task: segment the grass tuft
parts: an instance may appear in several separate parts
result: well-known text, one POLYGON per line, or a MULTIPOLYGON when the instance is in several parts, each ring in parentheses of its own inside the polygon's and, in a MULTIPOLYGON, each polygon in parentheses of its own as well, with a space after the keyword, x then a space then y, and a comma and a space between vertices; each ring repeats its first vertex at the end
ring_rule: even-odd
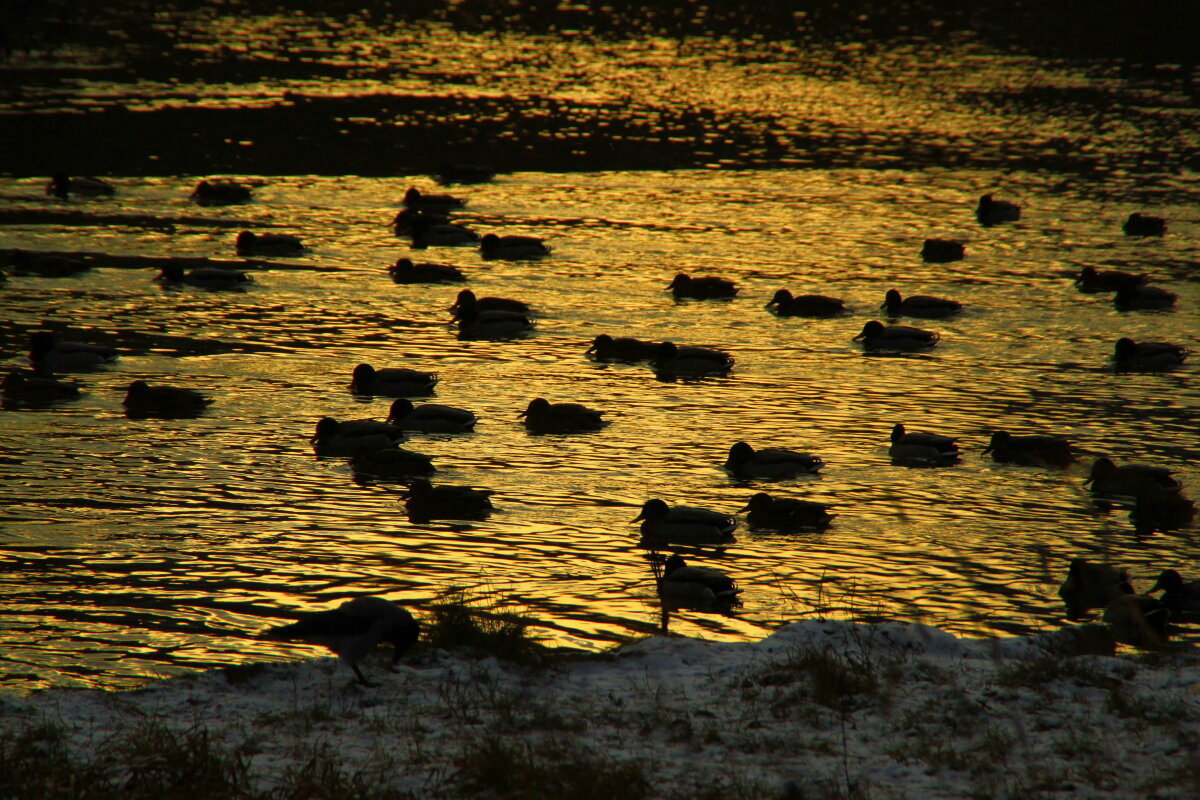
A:
POLYGON ((469 743, 455 762, 458 780, 468 789, 500 798, 516 800, 640 800, 651 796, 651 784, 642 765, 608 759, 562 741, 531 743, 498 736, 490 736, 469 743))
POLYGON ((473 655, 490 656, 505 661, 528 665, 542 665, 550 658, 550 651, 531 637, 528 632, 532 620, 510 611, 499 611, 496 604, 483 608, 476 606, 461 593, 456 593, 442 599, 430 607, 432 619, 425 627, 423 638, 427 645, 450 650, 465 650, 473 655))

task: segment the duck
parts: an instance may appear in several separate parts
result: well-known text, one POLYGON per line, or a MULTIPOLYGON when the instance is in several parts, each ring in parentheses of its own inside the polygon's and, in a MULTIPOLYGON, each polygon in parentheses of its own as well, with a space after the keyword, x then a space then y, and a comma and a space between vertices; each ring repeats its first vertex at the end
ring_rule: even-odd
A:
POLYGON ((435 373, 403 368, 385 368, 377 370, 368 363, 360 363, 353 369, 350 391, 355 394, 381 395, 394 397, 425 396, 433 394, 440 377, 435 373))
POLYGON ((681 347, 670 341, 665 341, 658 344, 655 355, 651 363, 655 370, 663 375, 696 377, 715 374, 720 375, 727 374, 734 365, 734 358, 721 350, 696 346, 685 346, 681 347))
POLYGON ((1144 310, 1159 310, 1171 308, 1176 304, 1177 295, 1170 291, 1154 285, 1139 285, 1119 288, 1114 296, 1113 305, 1119 311, 1144 310))
POLYGON ((315 432, 310 441, 319 457, 350 457, 361 454, 396 447, 398 442, 403 441, 404 433, 400 427, 383 422, 372 420, 352 420, 340 422, 330 417, 323 417, 317 423, 315 432))
POLYGON ((435 473, 436 469, 430 457, 424 454, 397 446, 374 449, 365 449, 354 453, 350 458, 350 466, 357 479, 372 478, 379 480, 404 480, 415 475, 429 475, 435 473))
POLYGON ((917 295, 903 298, 897 289, 889 289, 886 293, 884 302, 881 306, 892 316, 908 316, 926 318, 944 318, 961 313, 963 307, 960 302, 945 298, 926 295, 917 295))
POLYGON ((586 351, 599 361, 648 361, 654 359, 658 353, 659 343, 630 337, 614 337, 608 334, 598 334, 586 351))
POLYGON ((57 340, 53 333, 46 331, 38 331, 31 335, 29 357, 36 375, 49 376, 58 372, 72 372, 89 371, 104 367, 116 361, 118 357, 118 351, 110 346, 57 340))
POLYGON ((712 510, 687 506, 668 506, 665 501, 656 498, 646 501, 639 515, 632 522, 642 522, 640 528, 643 540, 656 544, 672 542, 686 544, 717 544, 733 542, 733 532, 738 524, 736 518, 712 510))
POLYGON ((959 448, 954 438, 938 434, 923 432, 907 432, 903 424, 897 422, 891 431, 889 454, 894 462, 920 462, 940 464, 949 464, 958 460, 959 448))
POLYGON ((409 258, 399 258, 388 271, 394 282, 402 284, 426 284, 430 283, 441 284, 467 281, 466 276, 455 266, 430 263, 415 263, 409 258))
POLYGON ((861 340, 864 350, 877 350, 910 351, 931 348, 937 344, 940 339, 940 334, 920 328, 905 326, 886 326, 875 319, 866 323, 860 333, 852 338, 855 342, 861 340))
POLYGON ((307 250, 299 238, 293 235, 272 233, 257 234, 251 231, 243 230, 237 236, 236 244, 237 254, 244 256, 256 255, 261 256, 300 256, 307 250))
POLYGON ((1108 564, 1090 562, 1082 558, 1075 558, 1070 561, 1067 576, 1057 592, 1067 607, 1067 618, 1072 621, 1080 620, 1090 609, 1107 607, 1111 601, 1123 595, 1133 593, 1132 580, 1128 569, 1115 567, 1108 564))
POLYGON ((730 298, 737 294, 738 288, 734 282, 724 278, 715 276, 708 276, 693 278, 684 273, 678 273, 667 287, 673 294, 677 298, 710 299, 717 298, 730 298))
POLYGON ((597 431, 609 423, 601 418, 603 412, 575 403, 551 403, 544 398, 539 397, 530 401, 525 411, 518 415, 524 418, 527 430, 534 433, 565 433, 597 431))
POLYGON ((447 215, 424 211, 418 211, 411 209, 403 209, 394 216, 392 223, 393 230, 396 236, 411 236, 414 223, 418 218, 422 218, 432 225, 448 224, 450 219, 447 215))
POLYGON ((410 229, 411 247, 415 249, 425 249, 432 246, 441 247, 474 246, 480 241, 479 234, 463 225, 446 222, 438 222, 429 216, 421 214, 411 221, 410 229))
POLYGON ((477 421, 476 415, 469 410, 440 404, 425 404, 416 406, 407 398, 398 398, 391 405, 387 422, 400 427, 404 430, 431 433, 461 433, 472 432, 477 421))
POLYGON ((552 249, 539 238, 522 235, 505 235, 501 236, 490 233, 483 237, 481 243, 481 255, 483 259, 520 260, 536 259, 549 255, 552 249))
POLYGON ((1161 599, 1164 605, 1171 613, 1172 619, 1181 620, 1185 614, 1193 616, 1200 613, 1200 580, 1185 581, 1180 572, 1173 569, 1162 570, 1155 583, 1147 593, 1152 594, 1159 591, 1163 592, 1161 599))
POLYGON ((1007 222, 1019 221, 1021 214, 1021 207, 1011 201, 996 200, 991 193, 980 196, 976 209, 976 218, 981 225, 987 227, 1007 222))
POLYGON ((1185 347, 1171 343, 1161 342, 1137 342, 1127 337, 1122 337, 1116 341, 1112 360, 1115 370, 1141 370, 1150 371, 1171 369, 1180 365, 1185 361, 1190 351, 1185 347))
POLYGON ((429 212, 442 214, 465 207, 466 203, 464 199, 445 194, 425 194, 415 187, 409 187, 404 196, 403 203, 406 208, 422 212, 429 212))
POLYGON ((442 185, 465 184, 474 184, 490 182, 496 176, 496 171, 489 167, 480 165, 466 164, 442 163, 433 177, 442 185))
POLYGON ((983 452, 985 454, 991 453, 994 461, 1028 466, 1065 468, 1076 460, 1070 442, 1064 437, 1053 435, 1013 435, 1006 430, 993 431, 990 442, 983 452))
POLYGON ((837 515, 830 513, 830 506, 819 502, 795 498, 785 498, 775 497, 765 492, 759 492, 750 497, 746 506, 739 511, 747 513, 746 521, 753 527, 788 531, 802 529, 825 530, 837 515))
POLYGON ((46 194, 55 196, 61 199, 68 199, 71 194, 89 197, 111 196, 115 194, 115 187, 110 183, 102 179, 90 176, 76 177, 70 177, 64 172, 59 171, 54 173, 46 189, 46 194))
POLYGON ((1124 233, 1129 236, 1161 236, 1165 234, 1167 229, 1166 220, 1161 217, 1135 212, 1129 215, 1122 227, 1124 233))
POLYGON ((253 193, 251 188, 234 180, 226 179, 204 179, 199 182, 189 196, 190 200, 202 206, 216 206, 247 203, 251 201, 253 193))
POLYGON ((405 506, 411 520, 418 522, 427 522, 433 519, 485 520, 495 509, 490 497, 494 491, 463 486, 443 484, 434 486, 425 478, 412 479, 406 494, 405 506))
POLYGON ((193 417, 205 410, 213 401, 202 393, 193 389, 164 385, 150 386, 145 380, 136 380, 129 384, 126 395, 122 402, 128 417, 135 419, 151 417, 158 418, 176 418, 193 417))
POLYGON ((1157 598, 1142 594, 1125 593, 1114 598, 1105 608, 1102 618, 1116 641, 1146 649, 1157 649, 1165 646, 1168 640, 1168 622, 1172 614, 1163 602, 1157 598))
POLYGON ((932 263, 944 263, 959 260, 965 258, 965 245, 962 241, 933 238, 924 240, 921 255, 924 261, 932 263))
POLYGON ((765 448, 756 451, 752 446, 743 441, 738 441, 730 447, 724 467, 732 474, 740 478, 787 479, 803 474, 816 474, 825 465, 821 458, 809 454, 781 448, 765 448))
POLYGON ((806 294, 794 296, 786 289, 779 289, 774 294, 772 298, 767 304, 767 308, 773 308, 777 316, 826 317, 839 315, 846 311, 844 302, 840 299, 818 294, 806 294))
POLYGON ((481 312, 492 311, 504 311, 527 315, 531 313, 532 309, 528 303, 516 299, 487 296, 480 298, 470 289, 463 289, 458 294, 455 302, 449 309, 455 317, 464 309, 471 308, 481 312))
POLYGON ((1178 494, 1182 491, 1182 484, 1174 478, 1171 471, 1166 468, 1134 463, 1118 466, 1108 457, 1101 457, 1094 462, 1085 485, 1091 484, 1091 490, 1094 495, 1119 499, 1138 500, 1143 498, 1152 501, 1165 495, 1178 494))
POLYGON ((351 668, 359 685, 370 687, 377 685, 367 680, 359 666, 360 660, 379 644, 390 644, 393 648, 391 663, 392 672, 400 659, 419 639, 420 625, 406 609, 383 597, 363 596, 344 602, 336 609, 303 614, 294 623, 270 628, 265 633, 268 638, 286 641, 300 641, 324 646, 337 655, 351 668))
POLYGON ((456 315, 459 331, 459 339, 483 339, 494 340, 520 337, 533 330, 533 324, 527 315, 517 312, 500 310, 484 311, 469 307, 459 309, 456 315))
POLYGON ((1076 278, 1075 283, 1079 291, 1086 293, 1113 292, 1122 289, 1129 289, 1147 283, 1148 279, 1146 275, 1118 270, 1098 270, 1089 265, 1083 267, 1076 278))
POLYGON ((55 253, 47 253, 31 254, 22 250, 13 250, 11 256, 11 268, 14 275, 46 277, 50 278, 71 277, 90 270, 91 266, 88 262, 55 253))
POLYGON ((242 270, 213 267, 200 267, 185 272, 181 264, 169 262, 160 272, 156 280, 166 286, 180 284, 201 288, 212 291, 241 290, 254 282, 252 277, 242 270))
POLYGON ((66 382, 53 377, 11 368, 0 382, 0 395, 7 403, 21 405, 46 405, 58 402, 77 399, 81 393, 76 378, 66 382))
POLYGON ((663 564, 663 575, 658 584, 658 592, 661 599, 668 604, 702 609, 727 607, 737 604, 737 597, 741 592, 732 578, 720 571, 709 567, 689 566, 680 554, 672 554, 663 564))
POLYGON ((1130 520, 1138 534, 1148 535, 1157 531, 1167 532, 1187 527, 1191 524, 1196 515, 1195 503, 1181 493, 1168 493, 1142 496, 1135 499, 1134 506, 1130 512, 1130 520))

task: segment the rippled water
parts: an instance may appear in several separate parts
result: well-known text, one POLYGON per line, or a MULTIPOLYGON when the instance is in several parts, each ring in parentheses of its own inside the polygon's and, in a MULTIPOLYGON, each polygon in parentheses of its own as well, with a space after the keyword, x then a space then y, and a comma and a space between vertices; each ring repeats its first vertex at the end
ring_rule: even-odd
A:
MULTIPOLYGON (((700 42, 705 58, 649 40, 607 45, 564 42, 581 70, 576 90, 635 99, 621 124, 638 123, 638 108, 680 106, 756 116, 764 130, 828 128, 827 142, 861 168, 831 168, 832 155, 783 159, 772 169, 516 171, 454 192, 470 201, 462 219, 479 230, 543 235, 555 250, 544 262, 483 261, 473 249, 410 250, 389 228, 406 187, 445 192, 424 176, 237 176, 256 185, 253 204, 201 210, 187 201, 196 176, 118 175, 115 199, 62 203, 43 196, 44 176, 0 178, 2 247, 137 256, 233 256, 237 228, 267 226, 302 236, 312 253, 263 268, 244 294, 160 289, 143 263, 113 261, 74 278, 11 277, 0 290, 5 352, 17 366, 27 332, 40 326, 117 342, 124 354, 112 369, 82 376, 83 398, 51 407, 0 411, 0 585, 3 685, 20 690, 53 684, 124 686, 154 674, 312 652, 258 639, 255 632, 290 615, 370 591, 421 607, 453 587, 501 598, 531 615, 548 641, 592 648, 655 629, 661 614, 633 519, 648 497, 734 512, 759 490, 832 502, 839 516, 825 533, 783 534, 739 528, 735 544, 691 557, 734 574, 746 591, 732 615, 680 613, 671 629, 718 639, 752 638, 801 616, 883 613, 968 633, 1011 634, 1066 625, 1055 590, 1073 556, 1129 565, 1143 590, 1166 565, 1188 570, 1199 553, 1196 528, 1137 535, 1125 511, 1099 509, 1081 484, 1095 455, 1167 465, 1191 488, 1200 484, 1195 364, 1164 374, 1113 374, 1107 359, 1118 336, 1197 344, 1197 192, 1192 174, 1135 168, 1145 140, 1164 141, 1162 161, 1187 157, 1196 135, 1170 109, 1167 83, 1138 88, 1156 107, 1128 104, 1092 136, 1086 170, 1064 146, 1095 118, 984 101, 948 110, 931 75, 955 80, 956 92, 1011 90, 1015 74, 1060 92, 1067 84, 1112 99, 1130 88, 1109 69, 1079 70, 966 46, 921 59, 903 48, 849 59, 851 76, 814 75, 801 54, 700 42), (434 457, 438 481, 494 488, 498 512, 489 522, 416 525, 405 518, 397 484, 355 482, 344 459, 316 459, 308 442, 317 417, 384 417, 388 400, 354 398, 347 389, 351 368, 361 362, 438 371, 437 402, 471 408, 482 419, 474 435, 413 435, 406 446, 434 457), (536 332, 516 341, 459 341, 446 313, 459 287, 394 285, 385 268, 402 255, 460 266, 476 293, 522 298, 536 306, 536 332), (944 337, 928 355, 869 357, 852 340, 891 289, 959 298, 968 311, 950 322, 917 322, 944 337), (738 360, 729 377, 668 383, 643 365, 594 363, 584 351, 598 333, 721 346, 738 360), (1118 313, 1107 296, 1077 293, 1070 276, 1087 264, 1144 271, 1180 295, 1176 311, 1118 313), (813 451, 828 463, 822 474, 779 483, 733 482, 720 465, 734 440, 813 451), (1066 472, 994 464, 981 453, 993 429, 1067 434, 1086 455, 1066 472), (196 420, 127 420, 119 401, 136 378, 204 389, 216 402, 196 420), (955 467, 924 469, 892 465, 886 442, 893 422, 959 437, 966 455, 955 467), (517 416, 534 396, 603 408, 613 424, 596 434, 529 435, 517 416), (777 288, 842 296, 852 311, 835 319, 776 318, 763 307, 777 288), (675 301, 665 287, 676 272, 732 277, 742 289, 733 301, 675 301), (976 198, 988 190, 1024 205, 1022 222, 982 229, 972 215, 976 198), (948 265, 921 262, 921 240, 934 236, 966 239, 968 258, 948 265), (1135 209, 1169 218, 1167 237, 1125 238, 1119 225, 1135 209), (1137 123, 1152 115, 1177 121, 1156 130, 1137 123)), ((423 31, 427 57, 508 93, 563 92, 563 60, 549 58, 539 37, 483 37, 423 31), (511 74, 477 62, 519 63, 511 74)), ((389 92, 445 95, 443 82, 414 69, 414 86, 387 83, 389 92)), ((772 152, 748 147, 745 124, 730 139, 758 167, 772 152)), ((246 97, 262 87, 232 82, 206 87, 214 95, 246 97)), ((366 35, 364 46, 385 68, 393 51, 366 35)), ((132 93, 113 84, 95 92, 110 101, 132 93)))

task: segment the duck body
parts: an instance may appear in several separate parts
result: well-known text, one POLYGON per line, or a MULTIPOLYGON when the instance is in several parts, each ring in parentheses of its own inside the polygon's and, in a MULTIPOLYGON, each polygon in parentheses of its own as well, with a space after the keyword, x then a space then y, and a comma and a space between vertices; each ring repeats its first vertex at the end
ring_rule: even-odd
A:
POLYGON ((351 457, 396 447, 397 443, 404 439, 403 430, 397 426, 373 420, 353 420, 341 422, 329 417, 323 417, 317 423, 315 433, 310 441, 318 455, 324 457, 351 457))
POLYGON ((358 478, 367 477, 379 480, 402 480, 415 475, 430 475, 437 471, 430 457, 421 453, 396 446, 391 446, 378 449, 361 450, 352 454, 350 458, 351 469, 358 478))
POLYGON ((394 282, 402 284, 443 284, 467 281, 466 277, 458 268, 448 265, 429 263, 415 263, 409 258, 400 258, 388 271, 394 282))
POLYGON ((781 448, 767 448, 756 450, 746 442, 740 441, 731 446, 724 467, 732 474, 740 478, 786 479, 805 474, 817 474, 824 464, 821 458, 809 454, 781 448))
POLYGON ((399 237, 411 237, 413 229, 418 219, 424 220, 419 225, 442 225, 449 224, 449 219, 447 215, 443 214, 406 208, 397 213, 393 219, 392 225, 395 235, 399 237))
POLYGON ((35 374, 48 376, 58 372, 72 372, 89 371, 104 367, 118 359, 117 349, 109 346, 57 340, 53 334, 45 331, 39 331, 31 335, 31 349, 29 355, 35 374))
POLYGON ((567 433, 596 431, 608 424, 602 417, 603 412, 575 403, 551 403, 543 398, 536 398, 529 403, 527 409, 519 415, 524 418, 526 428, 532 433, 567 433))
POLYGON ((1176 304, 1177 296, 1176 294, 1160 287, 1151 285, 1138 285, 1131 287, 1118 289, 1113 300, 1114 307, 1119 311, 1144 310, 1161 310, 1171 308, 1176 304))
POLYGON ((1128 570, 1106 564, 1094 563, 1078 557, 1070 562, 1067 577, 1061 585, 1058 594, 1066 604, 1068 620, 1077 621, 1091 609, 1107 607, 1113 600, 1125 594, 1133 594, 1132 580, 1128 570))
POLYGON ((265 634, 272 639, 288 641, 301 641, 324 646, 340 657, 351 667, 360 685, 373 686, 361 672, 358 662, 379 644, 391 644, 393 648, 392 667, 418 641, 420 626, 408 611, 393 602, 381 597, 359 597, 348 601, 333 610, 304 614, 294 623, 268 629, 265 634))
POLYGON ((416 407, 407 398, 399 398, 392 403, 387 421, 407 431, 414 431, 432 433, 461 433, 472 432, 477 421, 476 415, 468 410, 440 404, 424 404, 416 407))
POLYGON ((492 340, 507 339, 523 336, 533 330, 533 323, 524 313, 500 310, 483 311, 473 308, 461 308, 456 312, 460 338, 492 340))
POLYGON ((75 177, 69 177, 65 172, 56 172, 47 186, 46 193, 64 199, 69 199, 71 194, 92 198, 98 197, 111 196, 115 195, 115 189, 112 184, 102 179, 89 176, 75 177))
POLYGON ((598 334, 586 351, 599 361, 626 361, 631 362, 654 360, 658 352, 659 343, 630 337, 614 337, 608 334, 598 334))
POLYGON ((152 386, 139 379, 130 384, 123 402, 128 418, 181 418, 197 416, 213 401, 197 390, 164 385, 152 386))
POLYGON ((937 344, 941 337, 938 333, 910 326, 886 326, 875 319, 866 323, 860 333, 853 338, 856 342, 861 340, 864 350, 914 351, 931 348, 937 344))
POLYGON ((81 393, 75 379, 64 381, 44 375, 13 369, 8 372, 0 382, 0 395, 7 405, 45 405, 77 399, 81 393))
POLYGON ((161 271, 156 280, 165 286, 176 285, 186 285, 213 291, 232 291, 241 290, 253 283, 253 278, 243 271, 232 269, 212 267, 196 268, 185 272, 180 264, 168 264, 161 271))
POLYGON ((932 263, 943 263, 955 261, 965 258, 965 245, 961 241, 934 238, 924 239, 921 255, 924 261, 932 263))
POLYGON ((898 423, 893 428, 890 438, 891 442, 889 454, 893 461, 902 463, 909 462, 916 462, 942 465, 954 463, 959 458, 959 448, 955 439, 943 435, 925 432, 907 432, 904 425, 898 423))
POLYGON ((1135 498, 1133 507, 1130 512, 1130 520, 1139 534, 1148 535, 1156 531, 1167 532, 1187 527, 1191 524, 1196 515, 1195 503, 1180 492, 1163 492, 1165 493, 1147 495, 1135 498))
POLYGON ((633 521, 642 523, 640 528, 643 540, 655 544, 671 543, 688 544, 720 544, 732 541, 737 522, 735 518, 712 510, 687 506, 669 506, 660 499, 651 499, 645 503, 640 514, 633 521))
POLYGON ((1116 370, 1141 370, 1148 371, 1167 370, 1181 365, 1190 353, 1188 349, 1178 345, 1162 342, 1136 342, 1126 336, 1116 341, 1112 362, 1116 370))
POLYGON ((728 373, 734 365, 734 359, 728 354, 722 351, 710 348, 694 346, 685 346, 681 347, 670 341, 664 341, 658 345, 652 365, 659 373, 671 376, 698 377, 709 375, 722 375, 728 373))
POLYGON ((498 235, 490 233, 484 236, 480 244, 482 258, 489 260, 527 260, 541 258, 550 254, 551 250, 540 238, 522 235, 498 235))
POLYGON ((217 206, 247 203, 252 200, 252 188, 232 180, 206 179, 199 182, 190 195, 191 200, 201 206, 217 206))
POLYGON ((958 315, 963 309, 962 304, 950 299, 925 295, 917 295, 903 298, 897 289, 889 289, 886 294, 885 301, 882 306, 892 316, 907 316, 938 319, 958 315))
POLYGON ((1105 608, 1102 618, 1116 641, 1142 648, 1155 649, 1165 646, 1168 639, 1168 624, 1171 614, 1165 604, 1157 598, 1142 594, 1124 593, 1113 599, 1105 608))
POLYGON ((1166 232, 1167 227, 1165 218, 1135 212, 1130 214, 1122 226, 1125 235, 1142 237, 1149 236, 1163 236, 1166 232))
POLYGON ((443 214, 465 207, 466 200, 446 194, 430 194, 422 193, 417 187, 410 187, 405 194, 403 202, 406 208, 418 211, 443 214))
POLYGON ((350 385, 351 392, 355 394, 378 395, 394 397, 425 396, 433 394, 439 379, 437 374, 404 368, 385 368, 376 370, 370 364, 362 363, 354 368, 350 385))
POLYGON ((778 316, 823 317, 829 317, 843 314, 846 310, 843 300, 818 294, 806 294, 794 296, 786 289, 778 289, 767 304, 778 316))
POLYGON ((90 270, 91 266, 87 262, 53 253, 37 254, 31 254, 25 251, 18 250, 13 252, 11 267, 14 275, 45 277, 49 278, 70 277, 90 270))
POLYGON ((1093 495, 1125 500, 1142 500, 1153 501, 1165 495, 1179 494, 1182 490, 1182 485, 1167 468, 1139 464, 1126 464, 1118 466, 1110 459, 1103 457, 1095 461, 1085 485, 1090 484, 1093 495))
POLYGON ((411 245, 412 249, 425 249, 429 247, 445 247, 476 246, 480 240, 479 234, 465 226, 446 222, 436 222, 423 213, 412 220, 410 229, 411 245))
POLYGON ((740 511, 748 512, 746 520, 753 527, 786 531, 799 530, 825 530, 836 516, 830 513, 830 508, 827 504, 796 498, 783 498, 775 497, 765 492, 759 492, 751 497, 747 505, 740 511))
POLYGON ((708 299, 725 298, 730 298, 736 295, 738 288, 733 281, 715 276, 708 276, 693 278, 684 273, 678 273, 667 287, 678 298, 708 299))
POLYGON ((1025 435, 1015 436, 1006 431, 995 431, 983 453, 991 453, 994 461, 1028 466, 1064 468, 1074 462, 1075 458, 1069 441, 1063 437, 1051 435, 1025 435))
POLYGON ((516 299, 486 296, 478 298, 471 289, 464 289, 459 292, 455 303, 449 309, 456 319, 463 310, 472 309, 479 312, 500 311, 509 312, 524 315, 530 314, 532 310, 529 304, 516 299))
POLYGON ((469 487, 444 484, 435 486, 423 478, 417 478, 411 482, 406 497, 405 506, 409 516, 413 521, 424 522, 435 519, 484 520, 495 510, 490 498, 492 491, 476 489, 469 487))
POLYGON ((740 590, 733 579, 721 571, 707 567, 689 566, 679 554, 673 554, 665 561, 663 576, 658 585, 659 596, 669 604, 703 609, 727 607, 736 604, 740 590))
POLYGON ((1018 221, 1021 216, 1021 209, 1017 204, 1007 201, 994 199, 993 195, 989 193, 980 197, 976 209, 976 217, 979 223, 986 227, 1008 222, 1018 221))
POLYGON ((1147 283, 1148 279, 1145 275, 1118 270, 1097 270, 1091 266, 1084 266, 1077 277, 1075 283, 1079 291, 1086 293, 1113 292, 1123 289, 1130 289, 1147 283))
POLYGON ((241 231, 238 235, 236 242, 236 248, 239 255, 248 256, 248 255, 285 257, 301 255, 307 251, 300 239, 294 235, 270 233, 259 234, 249 231, 241 231))

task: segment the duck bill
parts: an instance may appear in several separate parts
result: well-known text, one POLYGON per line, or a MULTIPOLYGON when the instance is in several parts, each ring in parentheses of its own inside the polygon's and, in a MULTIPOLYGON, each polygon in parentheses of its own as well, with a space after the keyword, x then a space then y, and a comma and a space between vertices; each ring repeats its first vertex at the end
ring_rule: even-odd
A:
POLYGON ((630 521, 631 523, 635 523, 643 520, 646 518, 644 512, 640 514, 637 517, 630 521))

